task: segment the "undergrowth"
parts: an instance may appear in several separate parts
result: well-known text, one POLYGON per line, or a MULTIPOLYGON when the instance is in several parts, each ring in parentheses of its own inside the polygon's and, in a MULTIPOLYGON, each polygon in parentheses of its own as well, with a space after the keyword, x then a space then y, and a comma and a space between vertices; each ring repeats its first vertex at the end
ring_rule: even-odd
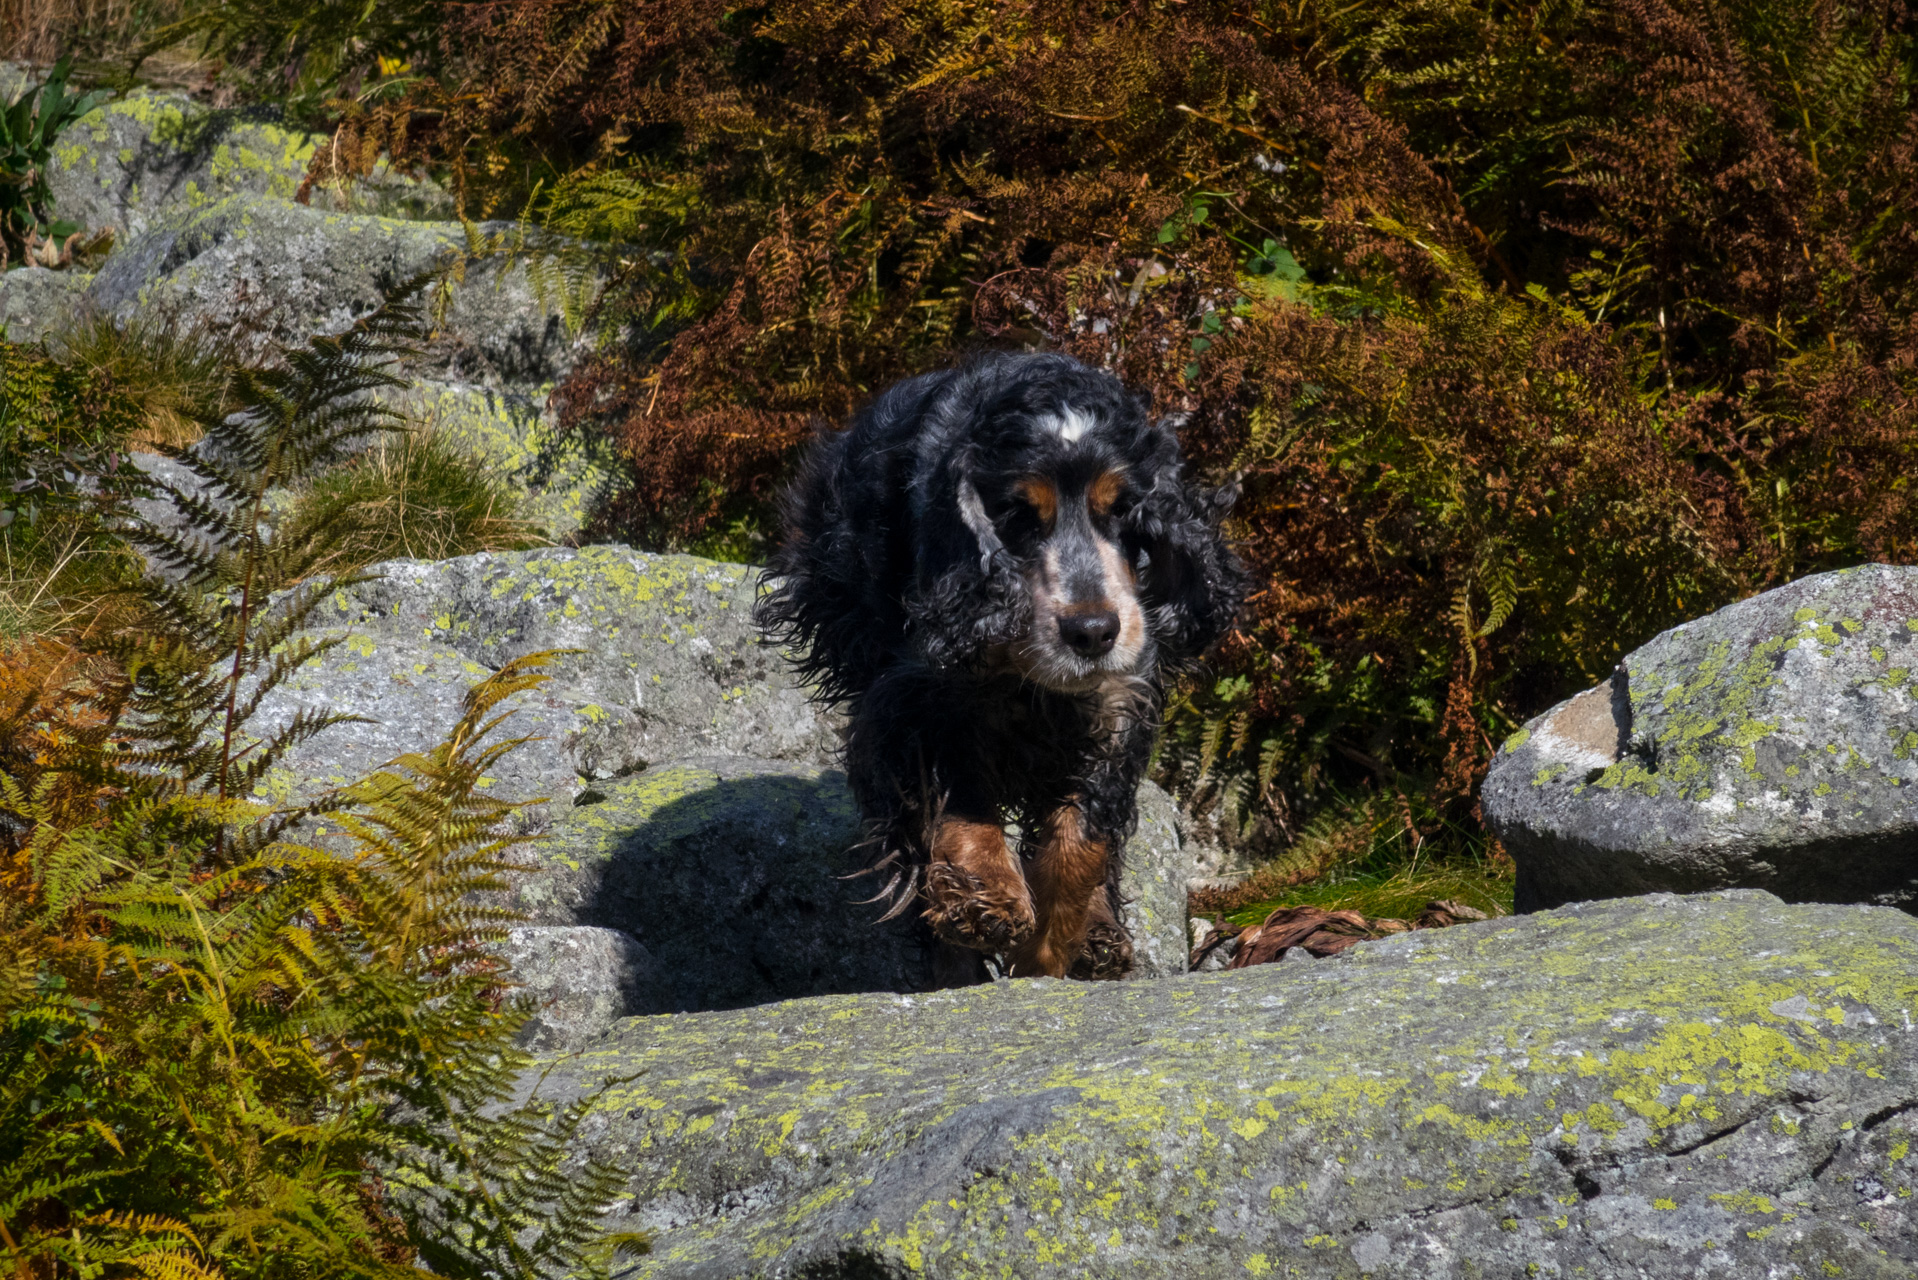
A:
MULTIPOLYGON (((87 507, 162 570, 133 584, 128 615, 102 633, 39 634, 0 648, 0 1270, 24 1277, 542 1277, 603 1275, 644 1240, 600 1233, 597 1217, 623 1181, 612 1168, 568 1156, 591 1101, 550 1108, 518 1088, 530 1061, 512 1042, 530 1011, 490 950, 511 918, 472 899, 505 887, 514 806, 485 793, 487 770, 518 742, 499 737, 502 701, 539 684, 542 654, 515 660, 478 684, 447 741, 289 809, 256 800, 260 780, 297 745, 354 717, 306 711, 273 728, 252 714, 278 683, 337 642, 301 630, 312 610, 348 579, 315 573, 336 554, 340 525, 315 521, 297 538, 270 535, 267 498, 393 425, 373 396, 397 383, 387 366, 420 332, 410 309, 392 304, 342 334, 289 350, 271 368, 241 370, 196 450, 168 450, 196 484, 143 483, 171 500, 175 520, 137 519, 103 475, 47 489, 46 500, 87 507), (314 848, 303 836, 322 815, 345 847, 314 848)), ((40 429, 79 448, 121 431, 84 397, 66 396, 40 429)), ((40 356, 3 349, 58 386, 96 387, 97 371, 47 370, 40 356)))
POLYGON ((318 567, 326 572, 340 572, 399 557, 436 561, 480 551, 524 549, 551 543, 541 528, 518 515, 520 499, 515 487, 428 426, 386 434, 339 466, 311 480, 298 493, 279 525, 283 535, 301 541, 312 528, 335 528, 332 555, 318 567))
POLYGON ((891 381, 987 345, 1059 348, 1114 370, 1182 420, 1187 456, 1208 479, 1241 481, 1230 530, 1258 579, 1236 635, 1174 708, 1160 774, 1226 843, 1269 856, 1296 844, 1320 816, 1405 793, 1430 857, 1469 865, 1484 845, 1474 795, 1494 743, 1665 627, 1808 572, 1918 554, 1918 124, 1910 107, 1917 50, 1904 4, 1848 7, 1817 0, 1584 0, 1550 7, 1205 0, 1175 5, 966 0, 619 6, 564 0, 447 5, 395 0, 290 23, 296 6, 204 5, 202 26, 256 83, 291 66, 303 102, 331 93, 336 142, 316 164, 366 168, 384 155, 434 168, 474 217, 510 215, 617 248, 617 269, 593 316, 600 344, 555 394, 562 425, 622 450, 629 480, 596 527, 646 545, 753 552, 799 442, 891 381))
POLYGON ((128 447, 150 449, 190 446, 200 438, 205 420, 221 418, 230 407, 234 372, 243 357, 235 334, 216 334, 205 327, 182 327, 153 314, 137 314, 125 319, 87 311, 57 331, 49 345, 62 363, 87 370, 138 405, 142 420, 121 441, 128 447))

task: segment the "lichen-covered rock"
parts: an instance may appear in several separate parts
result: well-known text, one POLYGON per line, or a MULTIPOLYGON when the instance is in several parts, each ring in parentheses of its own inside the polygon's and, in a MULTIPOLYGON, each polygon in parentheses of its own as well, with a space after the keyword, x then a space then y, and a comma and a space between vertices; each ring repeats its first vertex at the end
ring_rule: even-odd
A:
POLYGON ((513 928, 492 950, 509 968, 521 994, 534 1000, 538 1010, 520 1031, 519 1044, 535 1050, 560 1050, 584 1043, 626 1016, 655 1012, 667 1006, 661 997, 658 965, 642 945, 620 930, 582 926, 527 926, 513 928))
MULTIPOLYGON (((261 332, 282 340, 303 340, 312 332, 337 332, 379 305, 387 289, 459 258, 469 246, 462 226, 327 211, 271 196, 238 194, 164 221, 112 253, 86 292, 88 304, 107 314, 154 313, 184 327, 203 326, 216 332, 261 332)), ((424 359, 410 366, 414 372, 449 380, 523 389, 549 386, 570 368, 575 344, 558 307, 527 260, 484 255, 468 265, 454 290, 442 330, 424 359)), ((480 231, 510 233, 510 228, 486 225, 480 231)))
POLYGON ((619 929, 637 938, 659 965, 653 1012, 724 1008, 837 992, 926 990, 932 985, 930 936, 912 919, 878 923, 882 908, 857 903, 873 893, 856 874, 865 866, 858 815, 841 774, 810 765, 727 756, 668 762, 586 792, 522 855, 537 869, 521 879, 509 902, 538 923, 586 923, 619 929))
POLYGON ((112 228, 121 244, 142 235, 171 215, 200 209, 237 194, 291 199, 298 191, 316 145, 325 138, 285 126, 276 110, 260 107, 212 109, 179 94, 142 89, 104 104, 66 128, 53 147, 47 178, 57 215, 82 222, 89 230, 112 228))
POLYGON ((390 407, 416 428, 432 430, 511 484, 522 497, 518 516, 535 522, 555 540, 577 532, 587 520, 598 498, 606 492, 617 472, 615 460, 589 451, 590 446, 578 437, 556 434, 539 396, 478 385, 421 381, 383 396, 390 407))
MULTIPOLYGON (((639 1012, 657 1013, 736 1007, 828 993, 929 990, 938 984, 931 934, 913 916, 881 922, 882 907, 865 902, 874 892, 858 811, 841 772, 806 764, 714 756, 665 763, 582 792, 572 808, 561 811, 523 855, 530 868, 507 900, 534 922, 555 924, 586 923, 619 929, 637 938, 659 965, 658 1003, 639 1012)), ((1129 846, 1121 889, 1135 946, 1135 979, 1185 972, 1185 887, 1192 861, 1173 822, 1171 799, 1150 783, 1141 789, 1141 831, 1129 846)))
POLYGON ((1762 887, 1792 901, 1876 902, 1918 909, 1918 568, 1873 565, 1808 577, 1669 631, 1627 656, 1609 682, 1557 706, 1509 738, 1493 761, 1481 798, 1488 821, 1518 865, 1517 906, 1523 912, 1583 899, 1732 886, 1762 887))
POLYGON ((379 567, 382 578, 337 593, 316 615, 315 625, 347 642, 303 668, 264 701, 254 724, 256 734, 284 723, 301 710, 344 711, 375 721, 321 735, 298 750, 262 783, 262 795, 283 801, 350 780, 393 756, 438 742, 457 720, 467 687, 508 660, 539 650, 575 649, 553 662, 551 682, 514 700, 507 732, 536 738, 500 760, 495 793, 517 800, 548 796, 564 806, 590 781, 621 777, 670 758, 722 753, 828 764, 837 746, 836 720, 811 703, 777 648, 761 641, 750 620, 759 571, 740 565, 599 546, 469 556, 441 562, 395 561, 379 567))
POLYGON ((617 1076, 581 1145, 631 1174, 622 1223, 655 1232, 653 1253, 633 1261, 639 1277, 1162 1277, 1911 1276, 1918 1267, 1918 1030, 1918 921, 1888 909, 1785 904, 1750 891, 1604 903, 1363 943, 1336 959, 1121 985, 1024 980, 927 995, 830 997, 730 1012, 628 1021, 556 1071, 545 1090, 565 1096, 617 1076))
POLYGON ((42 267, 23 267, 0 272, 0 327, 4 327, 6 340, 16 343, 32 343, 61 329, 76 313, 94 276, 82 271, 49 269, 42 267))

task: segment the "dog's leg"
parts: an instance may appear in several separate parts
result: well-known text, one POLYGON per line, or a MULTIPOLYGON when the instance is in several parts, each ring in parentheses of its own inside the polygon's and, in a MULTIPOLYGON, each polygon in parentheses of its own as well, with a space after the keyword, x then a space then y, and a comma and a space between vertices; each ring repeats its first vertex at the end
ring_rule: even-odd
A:
POLYGON ((988 952, 1005 952, 1027 941, 1035 925, 1034 907, 1025 880, 999 825, 947 816, 938 819, 931 843, 931 860, 926 872, 924 917, 940 938, 959 945, 988 952))
POLYGON ((1065 977, 1086 946, 1092 895, 1104 891, 1110 843, 1088 832, 1079 807, 1069 803, 1056 811, 1048 821, 1043 839, 1027 873, 1032 889, 1039 924, 1029 941, 1014 950, 1011 961, 1013 975, 1065 977))
POLYGON ((1102 882, 1094 888, 1088 901, 1086 938, 1083 949, 1069 969, 1070 977, 1081 980, 1114 980, 1124 978, 1132 969, 1134 956, 1133 945, 1123 923, 1115 913, 1111 887, 1102 882))

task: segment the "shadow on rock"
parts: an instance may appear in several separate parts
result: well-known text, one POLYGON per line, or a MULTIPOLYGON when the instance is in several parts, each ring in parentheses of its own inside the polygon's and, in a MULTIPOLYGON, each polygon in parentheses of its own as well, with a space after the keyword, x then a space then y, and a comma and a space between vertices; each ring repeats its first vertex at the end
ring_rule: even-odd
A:
POLYGON ((557 825, 538 852, 545 873, 530 878, 517 894, 520 908, 543 922, 586 924, 622 930, 640 941, 655 963, 657 1007, 634 1011, 652 1013, 730 1009, 813 995, 928 990, 934 985, 931 936, 915 918, 880 922, 881 907, 858 901, 871 895, 871 879, 855 875, 865 866, 858 815, 842 774, 787 762, 715 757, 667 764, 593 792, 557 825))

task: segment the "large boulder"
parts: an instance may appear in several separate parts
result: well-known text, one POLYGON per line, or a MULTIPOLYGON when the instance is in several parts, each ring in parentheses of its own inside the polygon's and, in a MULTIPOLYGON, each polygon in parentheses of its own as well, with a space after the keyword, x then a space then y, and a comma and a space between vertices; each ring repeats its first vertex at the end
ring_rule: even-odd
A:
POLYGON ((612 1080, 580 1146, 630 1174, 619 1224, 654 1232, 653 1253, 632 1261, 634 1277, 1151 1277, 1910 1276, 1918 1269, 1918 1221, 1911 1212, 1918 1140, 1918 920, 1883 908, 1792 906, 1750 891, 1604 903, 1360 944, 1336 959, 1126 985, 1017 981, 927 995, 827 997, 731 1012, 631 1020, 555 1070, 542 1092, 570 1098, 612 1080))
MULTIPOLYGON (((503 732, 530 739, 498 761, 484 785, 507 800, 546 799, 522 815, 528 870, 508 900, 534 925, 619 930, 642 946, 658 976, 601 998, 596 1016, 721 1008, 836 992, 928 990, 939 983, 932 938, 914 917, 880 923, 881 907, 860 904, 878 886, 858 874, 869 860, 851 791, 836 768, 840 719, 813 702, 779 649, 761 639, 750 617, 761 573, 747 566, 602 546, 387 563, 376 580, 338 591, 320 607, 315 626, 345 643, 302 667, 264 700, 250 728, 258 736, 304 713, 345 712, 367 718, 301 744, 258 784, 259 797, 283 803, 309 797, 442 738, 458 719, 467 687, 508 661, 538 651, 557 651, 549 683, 511 699, 503 732)), ((1170 798, 1146 783, 1121 885, 1139 978, 1185 972, 1186 886, 1203 858, 1170 798)), ((583 1034, 584 1016, 569 1015, 567 1035, 583 1034)))
MULTIPOLYGON (((628 1003, 630 1013, 659 1013, 732 1008, 816 995, 876 991, 921 992, 943 984, 934 939, 912 911, 887 922, 871 899, 878 884, 864 873, 870 861, 856 804, 841 772, 803 763, 713 756, 668 762, 582 792, 573 806, 558 813, 523 856, 528 868, 505 901, 537 925, 593 925, 632 936, 657 967, 643 1007, 628 1003)), ((1141 829, 1128 847, 1122 883, 1126 922, 1135 941, 1134 979, 1185 973, 1185 883, 1195 859, 1180 833, 1169 796, 1149 782, 1141 789, 1141 829)))
POLYGON ((286 126, 276 110, 266 107, 213 109, 177 93, 141 89, 102 105, 69 126, 55 142, 47 175, 56 215, 83 223, 91 232, 111 227, 122 245, 140 236, 170 216, 197 210, 238 194, 292 199, 299 191, 310 160, 324 137, 286 126))
POLYGON ((811 702, 777 647, 762 641, 750 621, 760 573, 747 566, 607 546, 473 555, 440 562, 396 561, 380 566, 376 580, 335 593, 314 618, 320 633, 344 636, 347 642, 304 667, 265 700, 254 722, 255 733, 289 722, 300 711, 347 711, 374 722, 318 736, 262 782, 262 795, 285 800, 349 780, 397 754, 440 740, 458 719, 467 687, 511 659, 544 650, 575 650, 553 660, 551 682, 512 702, 511 733, 536 738, 500 761, 496 793, 522 800, 544 795, 565 806, 589 786, 683 757, 730 753, 826 765, 837 751, 837 720, 811 702))
POLYGON ((1664 633, 1625 658, 1609 681, 1538 716, 1506 742, 1493 761, 1481 798, 1488 822, 1518 865, 1518 910, 1661 890, 1686 892, 1726 886, 1761 887, 1791 901, 1869 902, 1918 907, 1918 568, 1874 565, 1808 577, 1664 633))
MULTIPOLYGON (((336 212, 269 195, 239 194, 161 220, 112 254, 87 289, 86 304, 103 313, 158 315, 177 325, 301 342, 312 332, 337 332, 378 306, 390 289, 419 275, 460 261, 473 247, 463 226, 336 212)), ((548 386, 569 370, 576 344, 562 313, 562 287, 535 255, 482 253, 459 272, 442 327, 417 371, 431 378, 524 389, 548 386)), ((483 236, 514 236, 514 227, 485 224, 476 229, 483 236)))

